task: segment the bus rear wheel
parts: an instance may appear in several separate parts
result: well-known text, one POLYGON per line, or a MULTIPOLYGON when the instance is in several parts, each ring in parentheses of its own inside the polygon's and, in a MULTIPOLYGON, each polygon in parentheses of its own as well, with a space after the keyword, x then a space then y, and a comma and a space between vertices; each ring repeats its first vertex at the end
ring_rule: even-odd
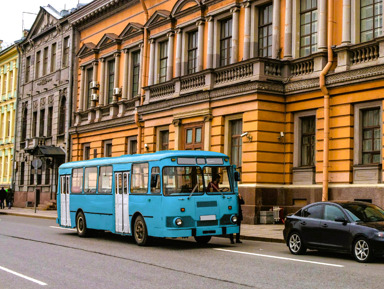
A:
POLYGON ((211 236, 194 236, 195 241, 200 244, 206 244, 211 240, 211 236))
POLYGON ((76 220, 76 224, 77 232, 78 236, 82 237, 86 237, 88 234, 88 230, 86 224, 86 220, 83 212, 79 212, 77 215, 76 220))
POLYGON ((135 219, 133 231, 134 238, 137 245, 142 246, 144 246, 149 243, 148 242, 149 239, 146 224, 143 217, 140 215, 135 219))

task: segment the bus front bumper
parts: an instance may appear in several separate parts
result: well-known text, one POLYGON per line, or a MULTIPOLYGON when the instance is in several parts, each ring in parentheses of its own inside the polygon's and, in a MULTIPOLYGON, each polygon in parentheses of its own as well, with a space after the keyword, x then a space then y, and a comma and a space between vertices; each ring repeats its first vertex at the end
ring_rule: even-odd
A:
POLYGON ((237 226, 228 226, 226 227, 199 227, 192 229, 168 229, 166 233, 166 237, 176 238, 177 237, 181 237, 202 236, 217 236, 229 234, 239 233, 239 227, 237 226))

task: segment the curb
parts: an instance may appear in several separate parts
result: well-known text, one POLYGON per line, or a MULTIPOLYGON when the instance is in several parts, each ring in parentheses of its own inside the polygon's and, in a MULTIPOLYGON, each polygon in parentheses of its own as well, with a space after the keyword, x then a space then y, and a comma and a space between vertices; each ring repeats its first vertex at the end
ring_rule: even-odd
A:
POLYGON ((282 239, 270 238, 266 237, 262 237, 246 236, 240 235, 240 239, 246 240, 257 241, 267 242, 278 243, 284 243, 286 242, 282 239))
POLYGON ((12 212, 1 212, 0 210, 0 215, 11 215, 15 216, 28 217, 44 219, 49 219, 56 220, 56 217, 45 216, 37 215, 25 214, 14 212, 16 213, 12 212))

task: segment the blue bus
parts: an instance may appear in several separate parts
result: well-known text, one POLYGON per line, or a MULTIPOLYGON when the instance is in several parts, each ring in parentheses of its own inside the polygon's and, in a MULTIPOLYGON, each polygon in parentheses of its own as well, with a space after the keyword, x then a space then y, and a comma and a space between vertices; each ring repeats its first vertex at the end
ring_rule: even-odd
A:
POLYGON ((205 151, 161 151, 161 152, 95 159, 65 163, 59 167, 59 180, 57 200, 58 215, 57 222, 61 227, 76 228, 78 236, 83 237, 93 230, 102 230, 124 235, 133 235, 135 242, 139 245, 146 245, 150 237, 188 237, 193 236, 198 243, 208 243, 212 236, 231 234, 240 232, 237 224, 238 212, 238 188, 237 183, 240 179, 239 173, 230 165, 228 156, 220 153, 205 151))

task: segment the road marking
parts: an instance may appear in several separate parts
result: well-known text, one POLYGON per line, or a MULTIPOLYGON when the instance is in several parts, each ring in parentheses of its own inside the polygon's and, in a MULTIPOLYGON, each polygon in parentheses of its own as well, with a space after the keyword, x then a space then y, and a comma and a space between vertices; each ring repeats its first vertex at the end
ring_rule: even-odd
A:
POLYGON ((320 262, 304 260, 297 259, 291 258, 281 257, 277 256, 260 254, 254 253, 246 252, 231 250, 224 249, 218 248, 214 248, 214 250, 223 251, 228 252, 241 254, 250 255, 261 257, 277 259, 290 261, 306 263, 310 263, 312 264, 328 266, 337 267, 343 268, 345 266, 341 265, 333 264, 320 262))
POLYGON ((54 226, 50 226, 50 228, 59 229, 63 230, 76 231, 76 229, 69 228, 65 228, 54 226))
POLYGON ((17 276, 28 280, 43 286, 46 286, 47 284, 43 282, 30 277, 24 275, 11 270, 4 267, 1 267, 0 265, 0 270, 2 270, 15 275, 17 276))

